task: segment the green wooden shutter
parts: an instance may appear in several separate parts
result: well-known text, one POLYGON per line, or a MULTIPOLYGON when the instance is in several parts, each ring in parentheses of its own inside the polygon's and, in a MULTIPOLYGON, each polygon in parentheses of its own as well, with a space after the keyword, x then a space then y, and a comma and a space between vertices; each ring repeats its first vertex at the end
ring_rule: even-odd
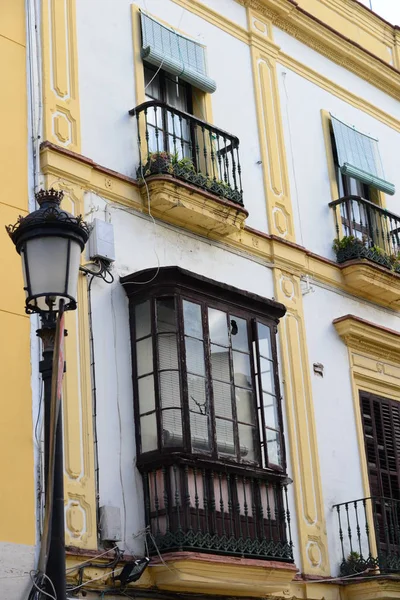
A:
POLYGON ((141 10, 142 46, 141 55, 144 61, 158 67, 162 66, 164 70, 186 81, 204 92, 213 93, 216 89, 216 82, 207 75, 205 48, 193 40, 182 35, 158 22, 141 10))
POLYGON ((395 192, 395 186, 386 180, 384 176, 381 159, 379 152, 378 140, 357 130, 351 126, 331 115, 332 123, 336 146, 339 166, 342 173, 374 187, 392 196, 395 192))

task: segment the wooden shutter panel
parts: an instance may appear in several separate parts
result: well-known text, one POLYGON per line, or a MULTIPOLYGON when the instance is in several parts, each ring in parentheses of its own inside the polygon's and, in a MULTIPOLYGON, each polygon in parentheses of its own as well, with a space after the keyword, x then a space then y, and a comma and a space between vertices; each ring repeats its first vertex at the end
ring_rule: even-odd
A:
POLYGON ((382 497, 394 499, 400 499, 400 402, 379 397, 365 392, 360 392, 360 400, 366 455, 370 481, 371 495, 377 497, 382 497))

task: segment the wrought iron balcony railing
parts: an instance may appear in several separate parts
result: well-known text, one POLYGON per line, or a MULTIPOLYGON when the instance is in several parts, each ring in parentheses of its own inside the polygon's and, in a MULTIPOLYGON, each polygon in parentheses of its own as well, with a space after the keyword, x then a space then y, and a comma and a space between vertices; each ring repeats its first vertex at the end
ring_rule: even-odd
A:
POLYGON ((348 575, 356 573, 373 574, 378 570, 382 573, 400 573, 400 500, 389 499, 381 497, 369 497, 335 505, 338 519, 338 533, 340 541, 342 560, 340 567, 340 575, 348 575))
POLYGON ((365 258, 387 268, 400 273, 400 217, 359 196, 346 196, 328 204, 334 211, 337 236, 334 242, 334 248, 339 264, 354 259, 365 258))
POLYGON ((151 465, 141 467, 143 476, 146 520, 149 550, 152 554, 175 551, 193 551, 288 562, 293 562, 293 555, 286 484, 277 477, 273 478, 262 472, 254 473, 240 467, 212 464, 197 459, 193 460, 177 457, 170 457, 151 465))
POLYGON ((136 116, 139 152, 139 166, 136 175, 141 178, 156 174, 169 174, 194 185, 215 195, 234 202, 243 206, 243 198, 238 138, 199 119, 194 116, 159 101, 148 101, 129 111, 132 116, 136 116))

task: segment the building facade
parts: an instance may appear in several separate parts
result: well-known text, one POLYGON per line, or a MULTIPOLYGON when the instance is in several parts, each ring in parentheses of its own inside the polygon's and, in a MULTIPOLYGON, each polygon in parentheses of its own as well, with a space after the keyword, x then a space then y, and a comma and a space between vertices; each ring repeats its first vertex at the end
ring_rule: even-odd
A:
MULTIPOLYGON (((41 186, 64 190, 64 208, 92 222, 94 228, 85 261, 109 265, 104 280, 86 272, 80 275, 77 312, 68 314, 64 395, 65 508, 68 581, 70 597, 196 595, 341 600, 400 597, 400 324, 399 320, 400 220, 396 189, 400 184, 396 150, 400 128, 400 31, 354 0, 132 0, 104 1, 48 0, 28 6, 24 21, 23 2, 10 25, 19 62, 12 71, 21 107, 8 100, 18 124, 5 117, 6 128, 19 131, 19 149, 5 151, 5 161, 18 154, 10 197, 25 198, 41 186), (122 566, 143 555, 151 557, 149 566, 135 583, 125 583, 122 566), (29 41, 25 76, 25 39, 29 41)), ((23 597, 34 564, 43 507, 41 464, 41 393, 36 364, 40 349, 34 332, 38 324, 24 317, 18 261, 7 241, 15 279, 3 299, 6 330, 17 317, 23 330, 5 351, 5 379, 18 403, 7 404, 3 456, 15 444, 18 465, 8 462, 4 477, 16 484, 5 493, 0 553, 25 551, 25 562, 13 580, 11 567, 1 567, 14 597, 23 597), (18 422, 21 441, 7 437, 18 422), (29 344, 33 371, 29 375, 29 344)), ((29 207, 15 201, 2 204, 7 222, 29 207)), ((4 43, 11 44, 12 35, 4 32, 4 43)))

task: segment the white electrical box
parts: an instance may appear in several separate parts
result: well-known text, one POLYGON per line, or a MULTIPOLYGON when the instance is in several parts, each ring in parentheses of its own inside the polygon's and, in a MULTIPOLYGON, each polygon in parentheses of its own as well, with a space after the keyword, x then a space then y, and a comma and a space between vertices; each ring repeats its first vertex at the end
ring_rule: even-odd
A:
POLYGON ((100 514, 100 537, 103 542, 107 541, 114 542, 121 540, 121 521, 120 508, 113 506, 101 506, 99 510, 100 514))
POLYGON ((100 220, 102 219, 95 218, 92 223, 93 227, 89 240, 89 258, 92 260, 98 258, 104 259, 110 261, 115 261, 115 254, 114 235, 113 224, 100 220))

